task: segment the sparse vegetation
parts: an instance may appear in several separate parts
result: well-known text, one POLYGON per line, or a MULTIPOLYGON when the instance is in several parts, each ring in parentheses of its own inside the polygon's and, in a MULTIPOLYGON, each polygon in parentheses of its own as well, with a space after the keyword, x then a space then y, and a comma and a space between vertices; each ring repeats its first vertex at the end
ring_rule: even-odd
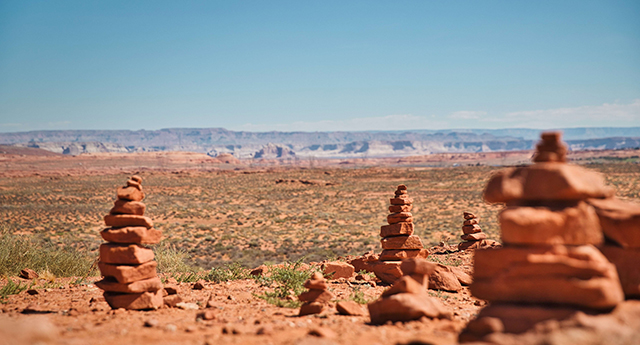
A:
POLYGON ((95 259, 69 246, 61 247, 46 241, 42 241, 38 242, 24 236, 11 234, 5 225, 0 225, 0 275, 5 276, 16 276, 22 268, 29 268, 44 275, 51 275, 59 277, 82 276, 86 276, 92 273, 94 269, 92 265, 95 259))
POLYGON ((15 283, 12 279, 7 279, 7 284, 3 286, 0 290, 0 303, 6 303, 6 300, 9 295, 18 294, 28 289, 34 285, 34 281, 31 282, 30 285, 27 283, 22 284, 22 282, 15 283))
POLYGON ((218 283, 232 280, 236 280, 245 279, 249 278, 249 273, 247 269, 243 267, 238 263, 234 262, 218 268, 214 267, 204 276, 204 279, 218 283))
POLYGON ((292 263, 285 263, 280 266, 273 266, 269 268, 269 276, 256 278, 262 286, 267 287, 275 286, 272 292, 267 291, 263 294, 256 296, 272 304, 281 307, 294 308, 298 307, 302 304, 297 299, 298 295, 305 291, 304 283, 316 271, 312 269, 303 269, 302 259, 292 263))

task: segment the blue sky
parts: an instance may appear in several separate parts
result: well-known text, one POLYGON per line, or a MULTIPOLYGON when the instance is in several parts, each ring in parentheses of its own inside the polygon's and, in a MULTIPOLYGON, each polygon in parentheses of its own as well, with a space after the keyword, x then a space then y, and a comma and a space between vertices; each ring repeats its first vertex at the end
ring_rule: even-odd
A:
POLYGON ((0 133, 44 129, 154 129, 174 127, 222 127, 235 130, 281 131, 420 129, 466 128, 640 126, 640 1, 170 1, 5 1, 0 1, 0 133))

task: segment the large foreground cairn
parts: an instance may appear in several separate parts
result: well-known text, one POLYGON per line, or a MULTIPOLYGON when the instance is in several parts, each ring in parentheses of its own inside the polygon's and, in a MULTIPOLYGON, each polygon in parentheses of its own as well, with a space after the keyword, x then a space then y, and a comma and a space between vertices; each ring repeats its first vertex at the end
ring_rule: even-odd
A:
POLYGON ((475 251, 474 279, 471 289, 472 295, 491 302, 491 306, 484 308, 461 336, 462 341, 478 339, 492 332, 520 332, 540 321, 548 319, 563 319, 580 309, 594 310, 610 310, 625 299, 615 267, 594 247, 604 241, 595 209, 585 201, 590 198, 601 199, 612 196, 614 191, 605 185, 601 175, 578 166, 565 163, 566 146, 561 142, 559 132, 542 133, 542 139, 533 158, 534 165, 504 170, 491 177, 484 192, 485 200, 492 203, 505 203, 507 207, 499 215, 502 233, 503 248, 475 251))
POLYGON ((498 243, 492 240, 486 240, 487 236, 482 230, 479 224, 479 221, 475 214, 468 212, 463 213, 464 220, 465 218, 462 228, 464 234, 460 237, 464 241, 458 244, 458 250, 467 250, 491 247, 494 246, 499 245, 498 243))
POLYGON ((379 257, 379 261, 399 261, 408 258, 413 258, 418 257, 425 258, 428 256, 428 252, 423 246, 421 239, 417 236, 413 235, 414 229, 413 219, 411 211, 412 207, 413 199, 408 196, 406 185, 399 185, 395 193, 395 197, 391 199, 389 208, 390 214, 386 217, 389 225, 381 226, 380 236, 382 237, 381 243, 383 250, 379 257))
POLYGON ((310 290, 303 293, 298 296, 300 301, 304 302, 300 309, 299 314, 301 316, 321 313, 328 304, 335 296, 327 290, 328 286, 322 274, 316 271, 304 284, 305 289, 306 288, 310 290))
POLYGON ((372 324, 382 324, 386 322, 407 321, 416 320, 423 317, 434 318, 445 318, 450 319, 452 315, 451 311, 446 308, 436 299, 429 296, 426 292, 430 275, 435 271, 437 265, 420 258, 414 258, 403 260, 400 267, 404 275, 399 279, 388 289, 382 293, 381 297, 377 300, 368 304, 368 307, 372 324))
POLYGON ((153 223, 151 219, 143 215, 146 207, 141 201, 145 198, 141 185, 142 179, 138 176, 133 175, 126 185, 117 189, 117 199, 114 206, 104 218, 106 226, 111 226, 101 231, 101 235, 108 243, 101 244, 99 266, 103 279, 95 284, 104 291, 104 298, 112 308, 139 309, 157 309, 163 305, 162 291, 163 287, 161 280, 157 277, 153 251, 143 245, 158 243, 162 236, 161 232, 153 228, 153 223))

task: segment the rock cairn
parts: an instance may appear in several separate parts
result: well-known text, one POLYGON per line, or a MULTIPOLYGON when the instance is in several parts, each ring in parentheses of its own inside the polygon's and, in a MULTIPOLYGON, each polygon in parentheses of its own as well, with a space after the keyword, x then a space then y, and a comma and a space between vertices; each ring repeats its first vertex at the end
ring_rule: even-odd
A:
POLYGON ((566 163, 566 146, 560 142, 560 132, 542 133, 542 139, 533 158, 535 164, 502 171, 491 178, 484 191, 485 200, 492 203, 505 203, 507 207, 499 215, 502 233, 503 248, 476 251, 474 261, 474 279, 470 290, 475 297, 491 302, 490 306, 483 309, 460 336, 460 341, 474 341, 494 332, 518 333, 530 328, 539 322, 551 319, 564 319, 581 309, 594 310, 609 310, 622 302, 624 297, 615 267, 594 246, 604 242, 596 210, 584 200, 592 198, 603 199, 613 195, 613 190, 605 186, 604 180, 600 174, 566 163))
POLYGON ((492 240, 486 240, 487 237, 480 227, 478 218, 472 213, 468 212, 464 212, 463 215, 465 220, 462 227, 463 233, 462 237, 463 242, 459 243, 458 248, 460 250, 467 250, 499 246, 499 243, 492 240))
POLYGON ((158 243, 161 239, 162 235, 160 231, 153 228, 153 221, 144 215, 146 206, 141 202, 145 196, 141 186, 142 180, 139 176, 134 175, 127 181, 127 185, 117 189, 117 199, 109 214, 104 217, 105 224, 110 227, 101 231, 101 235, 108 243, 101 244, 99 266, 103 279, 95 284, 104 291, 105 300, 114 309, 120 308, 131 309, 157 309, 163 305, 163 298, 162 294, 163 286, 161 280, 157 277, 153 251, 143 245, 158 243))
POLYGON ((316 271, 304 284, 305 289, 306 288, 310 290, 303 293, 298 296, 300 301, 304 302, 300 309, 299 314, 301 316, 321 313, 328 304, 335 296, 327 290, 328 286, 322 274, 316 271))
POLYGON ((436 265, 421 258, 413 258, 402 261, 401 266, 403 276, 394 283, 390 288, 383 292, 380 298, 373 302, 368 304, 368 307, 372 324, 382 324, 388 321, 394 322, 399 321, 408 321, 420 319, 421 317, 436 318, 445 318, 450 319, 453 314, 436 299, 428 295, 426 291, 429 281, 429 276, 436 270, 436 265))
POLYGON ((428 256, 428 252, 423 246, 421 239, 417 236, 413 235, 414 229, 412 214, 411 214, 413 199, 408 196, 406 185, 399 185, 395 193, 395 197, 390 200, 389 212, 391 212, 387 217, 388 225, 382 226, 380 234, 382 238, 381 242, 383 250, 379 257, 379 261, 398 261, 409 258, 414 258, 418 257, 425 258, 428 256))

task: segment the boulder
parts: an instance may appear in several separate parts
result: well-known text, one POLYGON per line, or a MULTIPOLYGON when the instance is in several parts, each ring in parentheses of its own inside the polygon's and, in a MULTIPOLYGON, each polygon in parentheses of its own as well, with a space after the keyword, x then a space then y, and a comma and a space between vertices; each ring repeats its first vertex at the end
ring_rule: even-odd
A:
POLYGON ((452 292, 456 292, 461 290, 462 286, 456 275, 452 271, 450 267, 440 264, 435 264, 435 268, 429 276, 429 289, 438 290, 442 290, 452 292))

